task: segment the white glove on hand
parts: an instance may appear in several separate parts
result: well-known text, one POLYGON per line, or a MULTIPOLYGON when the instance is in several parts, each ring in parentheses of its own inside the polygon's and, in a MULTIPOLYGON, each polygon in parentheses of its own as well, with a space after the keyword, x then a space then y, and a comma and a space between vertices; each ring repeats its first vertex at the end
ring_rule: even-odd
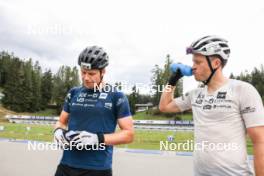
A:
POLYGON ((59 146, 65 148, 63 147, 68 147, 70 144, 68 140, 67 140, 65 135, 67 131, 66 130, 61 128, 57 128, 56 130, 55 128, 54 135, 54 142, 58 144, 59 146))
POLYGON ((95 145, 98 145, 99 143, 99 139, 97 134, 91 133, 86 131, 82 131, 78 134, 80 135, 75 136, 71 141, 72 146, 73 145, 76 145, 77 148, 80 147, 95 145))
POLYGON ((80 134, 80 132, 76 131, 74 131, 70 130, 71 131, 67 131, 65 134, 66 139, 69 141, 70 141, 76 136, 80 134))

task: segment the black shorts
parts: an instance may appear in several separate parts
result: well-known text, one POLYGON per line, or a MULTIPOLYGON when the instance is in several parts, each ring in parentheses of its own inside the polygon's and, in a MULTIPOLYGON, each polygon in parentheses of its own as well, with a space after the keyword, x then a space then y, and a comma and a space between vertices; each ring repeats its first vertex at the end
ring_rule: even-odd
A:
POLYGON ((112 169, 102 170, 94 170, 86 169, 74 168, 66 165, 60 164, 59 164, 56 171, 55 176, 112 176, 112 169))

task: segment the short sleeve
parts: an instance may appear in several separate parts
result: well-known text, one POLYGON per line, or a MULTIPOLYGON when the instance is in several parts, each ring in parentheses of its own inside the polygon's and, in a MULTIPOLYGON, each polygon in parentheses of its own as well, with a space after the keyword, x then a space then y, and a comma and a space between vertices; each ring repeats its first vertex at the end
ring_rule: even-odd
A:
POLYGON ((131 116, 130 108, 128 100, 125 94, 121 92, 117 92, 116 95, 116 112, 117 118, 122 118, 126 117, 131 116))
POLYGON ((63 109, 65 112, 70 113, 71 101, 72 95, 73 97, 73 92, 74 88, 73 88, 69 91, 68 92, 65 98, 64 102, 63 109))
POLYGON ((182 111, 190 110, 191 108, 191 92, 188 92, 186 93, 180 97, 174 99, 174 101, 178 108, 182 111))
POLYGON ((239 96, 240 98, 240 112, 245 123, 246 127, 246 128, 258 126, 264 126, 264 112, 263 103, 261 97, 255 88, 251 85, 246 83, 241 89, 240 92, 239 96))

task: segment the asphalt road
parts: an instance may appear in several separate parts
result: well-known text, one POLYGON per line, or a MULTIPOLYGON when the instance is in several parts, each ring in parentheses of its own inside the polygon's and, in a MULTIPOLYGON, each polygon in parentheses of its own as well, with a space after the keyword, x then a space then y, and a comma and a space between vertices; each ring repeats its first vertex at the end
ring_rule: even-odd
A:
MULTIPOLYGON (((156 176, 173 175, 186 176, 193 175, 192 166, 192 156, 180 156, 170 152, 166 152, 137 150, 119 149, 115 149, 114 153, 113 166, 113 176, 156 176)), ((61 156, 61 150, 48 150, 38 151, 28 150, 28 144, 25 142, 11 142, 6 140, 0 139, 0 175, 3 176, 53 176, 61 156)))

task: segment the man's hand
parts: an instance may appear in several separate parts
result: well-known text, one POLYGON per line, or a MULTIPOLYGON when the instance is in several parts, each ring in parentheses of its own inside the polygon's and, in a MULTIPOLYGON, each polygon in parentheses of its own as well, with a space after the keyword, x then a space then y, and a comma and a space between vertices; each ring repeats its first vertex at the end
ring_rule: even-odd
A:
POLYGON ((180 70, 178 70, 170 76, 168 83, 168 85, 173 86, 175 86, 179 79, 183 77, 183 75, 182 75, 180 70))
POLYGON ((104 138, 103 134, 99 134, 91 133, 86 131, 82 131, 80 132, 79 133, 79 134, 72 138, 70 142, 71 144, 72 145, 78 147, 76 148, 81 147, 88 146, 97 145, 101 143, 104 143, 104 138))
POLYGON ((55 143, 56 143, 61 147, 66 147, 70 145, 69 141, 66 137, 67 130, 66 130, 62 128, 56 128, 54 131, 54 139, 55 143))
POLYGON ((168 84, 168 85, 175 86, 178 80, 184 76, 191 76, 192 74, 192 68, 189 66, 178 63, 174 63, 170 65, 170 69, 172 72, 172 74, 169 79, 168 84))
POLYGON ((68 130, 65 134, 66 139, 70 142, 72 139, 78 135, 79 135, 79 132, 70 130, 69 132, 68 130))

